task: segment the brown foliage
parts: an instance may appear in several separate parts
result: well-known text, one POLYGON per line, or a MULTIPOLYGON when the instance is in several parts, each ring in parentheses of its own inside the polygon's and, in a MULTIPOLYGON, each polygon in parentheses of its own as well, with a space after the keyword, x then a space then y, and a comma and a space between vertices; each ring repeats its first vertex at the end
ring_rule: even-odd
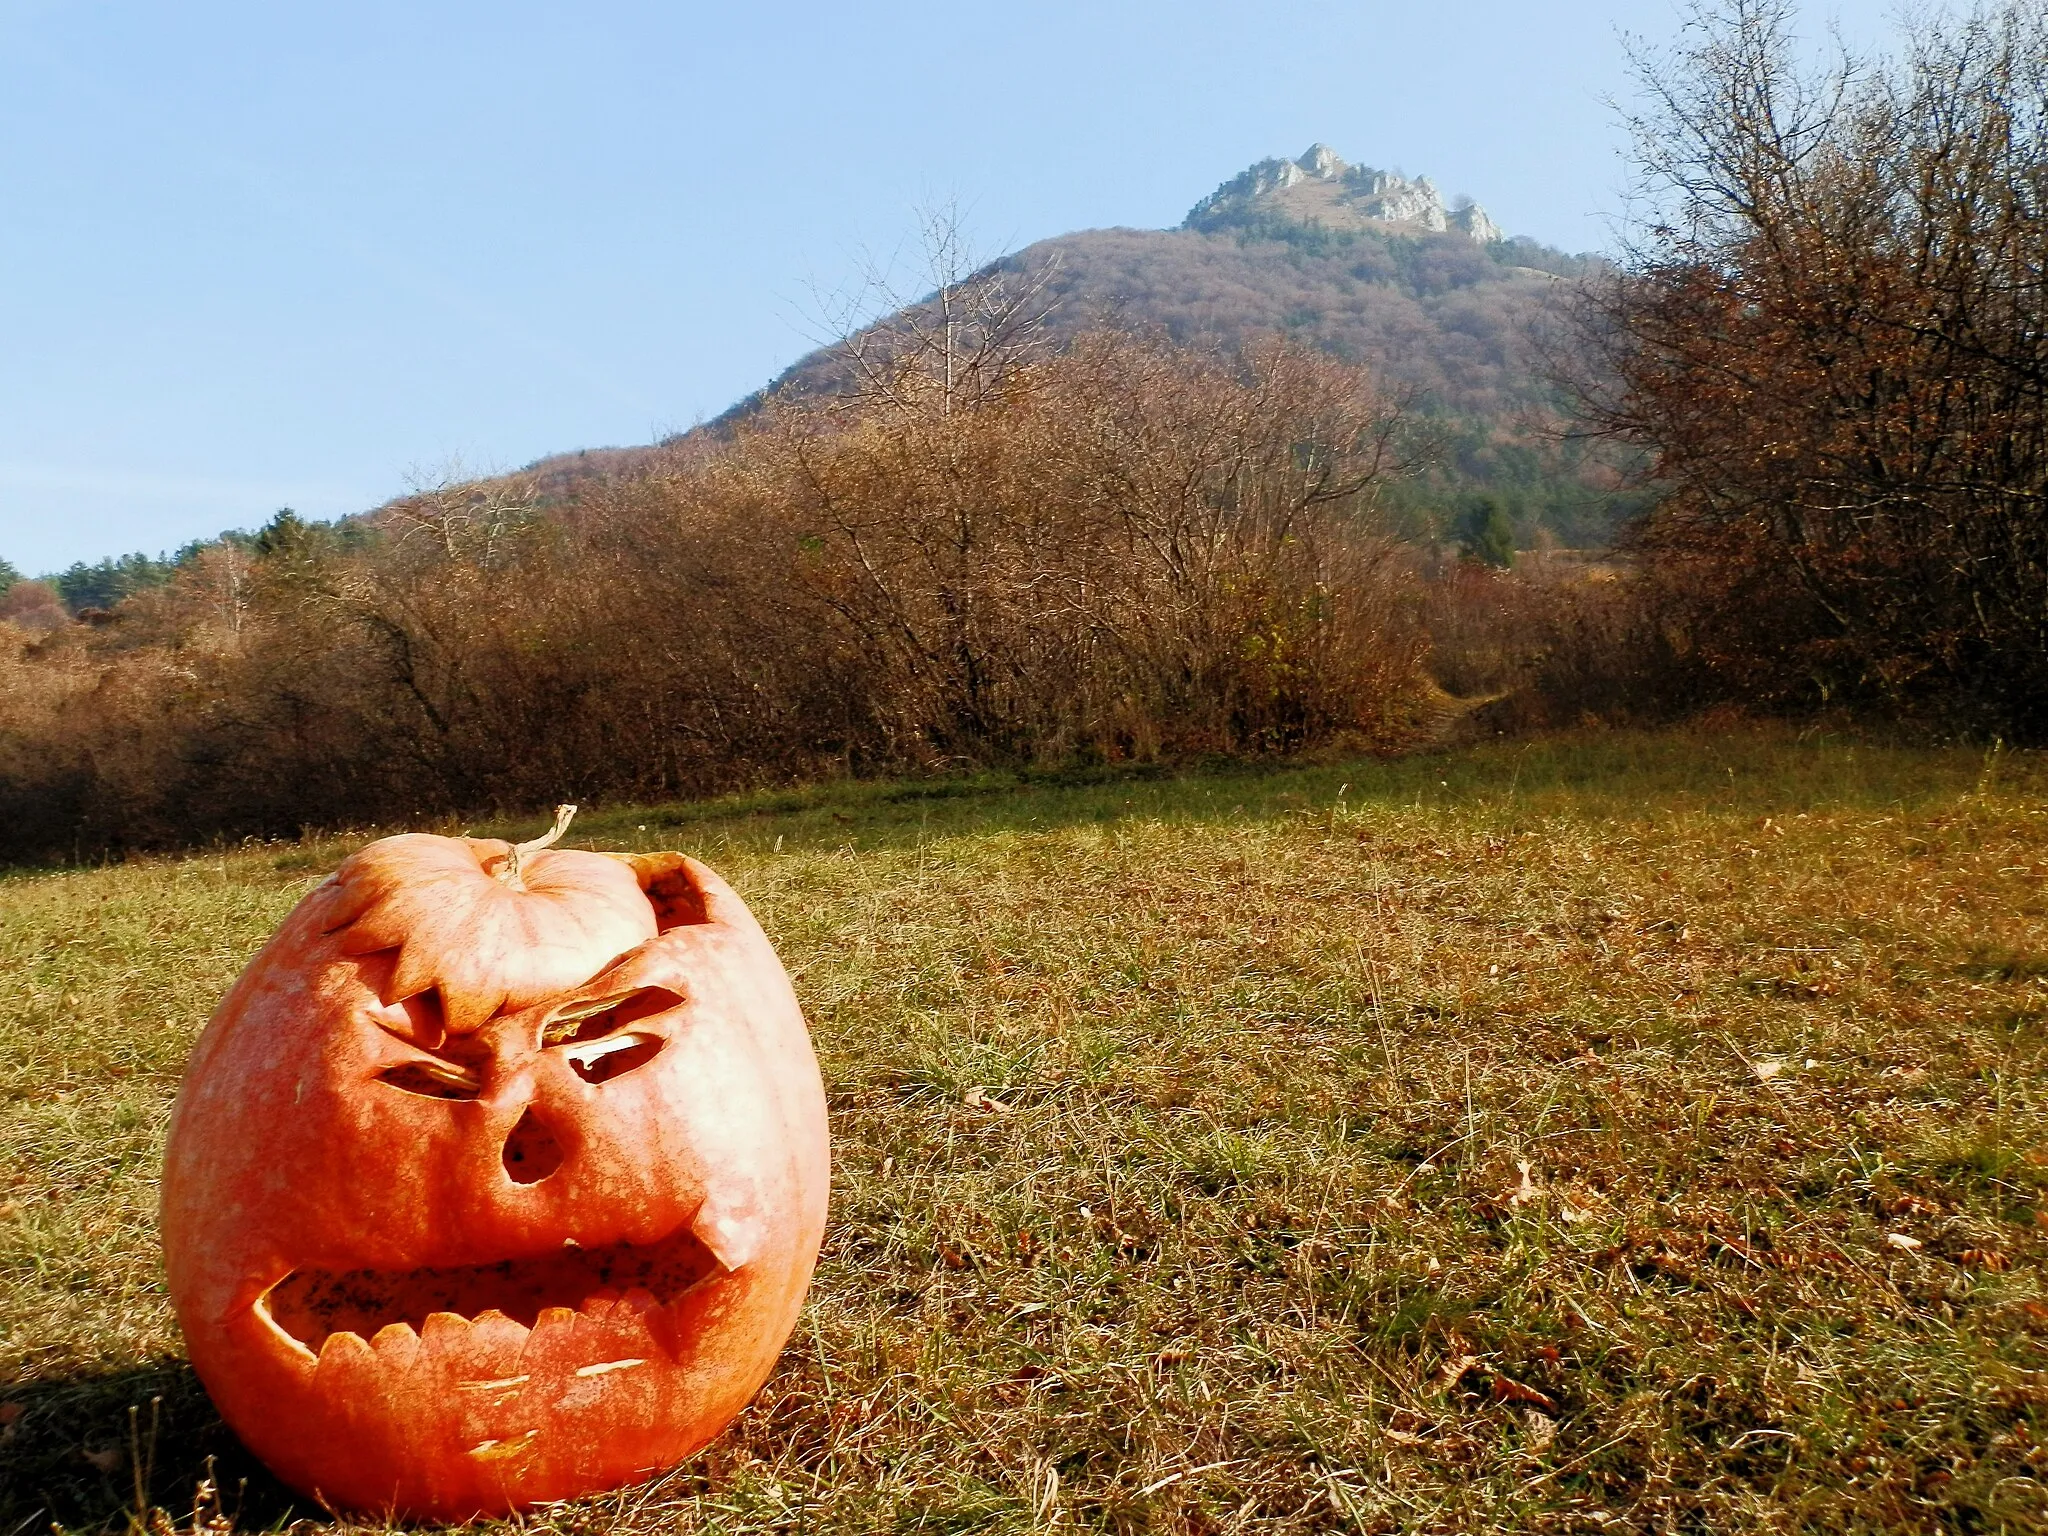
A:
POLYGON ((1512 734, 1585 722, 1646 723, 1676 719, 1717 696, 1716 685, 1694 643, 1701 619, 1695 598, 1669 580, 1666 570, 1617 555, 1589 561, 1571 551, 1525 556, 1512 571, 1497 570, 1467 558, 1445 562, 1428 576, 1425 605, 1433 674, 1445 690, 1474 702, 1469 724, 1479 734, 1512 734))
POLYGON ((16 580, 0 589, 0 620, 29 633, 45 633, 68 621, 69 616, 56 592, 45 582, 16 580))
POLYGON ((1690 44, 1644 67, 1657 107, 1637 126, 1642 165, 1663 215, 1625 272, 1599 294, 1591 318, 1620 386, 1594 403, 1606 429, 1652 447, 1669 494, 1647 529, 1646 552, 1698 603, 1701 648, 1728 687, 1768 701, 1864 700, 2036 738, 2048 724, 2048 206, 2048 20, 2018 7, 1986 10, 1915 33, 1899 66, 1805 78, 1792 61, 1789 6, 1773 0, 1734 0, 1694 14, 1690 44))
POLYGON ((530 485, 509 481, 443 486, 382 511, 368 544, 281 519, 248 549, 218 545, 101 624, 13 642, 0 718, 0 786, 14 855, 78 852, 583 800, 665 797, 826 773, 1292 749, 1333 738, 1390 746, 1412 733, 1427 691, 1408 568, 1371 516, 1378 486, 1400 468, 1401 419, 1353 368, 1277 342, 1225 359, 1105 332, 1049 357, 1013 336, 974 371, 916 351, 890 361, 854 394, 782 401, 717 444, 694 442, 546 517, 530 485))
POLYGON ((1421 638, 1405 614, 1394 547, 1363 520, 1376 486, 1396 465, 1398 419, 1364 389, 1358 373, 1296 347, 1255 345, 1237 366, 1104 332, 1012 375, 979 399, 947 399, 938 375, 913 367, 853 405, 777 406, 744 432, 720 465, 728 508, 785 542, 797 600, 836 630, 882 683, 880 721, 897 752, 978 758, 1284 749, 1350 729, 1385 738, 1412 705, 1421 638))

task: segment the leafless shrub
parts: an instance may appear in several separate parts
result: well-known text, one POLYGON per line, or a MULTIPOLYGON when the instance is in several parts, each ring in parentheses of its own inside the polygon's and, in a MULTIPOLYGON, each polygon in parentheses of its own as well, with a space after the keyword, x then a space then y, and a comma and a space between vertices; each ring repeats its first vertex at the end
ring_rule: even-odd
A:
POLYGON ((1281 748, 1349 729, 1386 737, 1412 701, 1422 641, 1407 612, 1404 569, 1371 517, 1376 488, 1400 468, 1400 416, 1372 394, 1357 370, 1275 343, 1225 361, 1106 331, 1009 373, 999 388, 964 399, 930 353, 903 359, 885 391, 853 401, 779 403, 743 431, 717 472, 728 513, 782 541, 789 600, 810 609, 869 672, 891 752, 932 760, 1281 748))
POLYGON ((1806 70, 1796 62, 1788 0, 1731 0, 1697 8, 1677 50, 1638 61, 1652 104, 1635 126, 1650 215, 1640 243, 1611 283, 1595 286, 1587 327, 1616 387, 1593 392, 1592 412, 1607 431, 1651 448, 1668 493, 1647 528, 1645 552, 1700 599, 1700 645, 1735 691, 1774 702, 1865 701, 2034 738, 2048 728, 2048 285, 2048 20, 2035 8, 1999 4, 1919 22, 1896 63, 1806 70))

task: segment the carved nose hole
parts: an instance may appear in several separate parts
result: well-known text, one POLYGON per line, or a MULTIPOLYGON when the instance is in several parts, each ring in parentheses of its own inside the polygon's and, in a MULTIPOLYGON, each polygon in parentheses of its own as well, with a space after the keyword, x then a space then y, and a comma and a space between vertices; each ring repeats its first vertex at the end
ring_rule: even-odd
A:
POLYGON ((504 1146, 503 1162, 508 1175, 516 1184, 528 1185, 540 1182, 558 1169, 565 1157, 558 1139, 529 1109, 512 1130, 504 1146))

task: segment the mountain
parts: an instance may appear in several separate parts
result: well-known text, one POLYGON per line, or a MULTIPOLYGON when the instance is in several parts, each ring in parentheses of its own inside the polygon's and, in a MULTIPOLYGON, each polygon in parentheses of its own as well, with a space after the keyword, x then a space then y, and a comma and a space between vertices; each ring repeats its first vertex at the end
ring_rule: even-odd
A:
MULTIPOLYGON (((1571 546, 1603 545, 1634 505, 1612 490, 1617 477, 1579 444, 1561 442, 1546 427, 1559 416, 1559 404, 1529 341, 1573 279, 1593 269, 1597 258, 1570 255, 1525 238, 1507 238, 1478 204, 1447 206, 1430 180, 1350 164, 1319 143, 1294 160, 1262 159, 1200 199, 1177 229, 1095 229, 1044 240, 1003 259, 1000 267, 1045 273, 1054 332, 1066 335, 1104 320, 1161 329, 1180 343, 1234 346, 1258 333, 1281 332, 1359 364, 1410 394, 1445 442, 1444 466, 1407 498, 1439 526, 1476 493, 1501 501, 1524 544, 1548 534, 1571 546)), ((746 413, 764 397, 784 390, 829 391, 845 386, 849 371, 843 346, 827 346, 805 357, 720 421, 746 413)))
MULTIPOLYGON (((1477 493, 1502 503, 1524 544, 1547 534, 1570 546, 1603 545, 1633 506, 1612 489, 1617 477, 1580 445, 1561 441, 1545 427, 1559 418, 1559 404, 1529 341, 1570 283, 1598 261, 1504 235, 1482 208, 1466 199, 1448 207, 1431 181, 1348 163, 1319 143, 1295 160, 1260 160, 1200 199, 1176 229, 1093 229, 1044 240, 1002 259, 997 267, 1043 274, 1054 308, 1047 323, 1062 338, 1103 321, 1160 329, 1180 343, 1233 346, 1257 334, 1278 331, 1360 364, 1409 393, 1445 443, 1442 469, 1406 494, 1420 517, 1440 527, 1477 493)), ((850 379, 844 343, 819 348, 701 431, 716 431, 779 391, 837 391, 850 379)), ((530 467, 547 495, 573 498, 576 484, 596 474, 632 473, 647 449, 560 455, 530 467)))
MULTIPOLYGON (((1392 495, 1393 508, 1417 533, 1434 534, 1487 509, 1474 501, 1490 496, 1524 548, 1546 536, 1569 547, 1602 547, 1636 506, 1597 451, 1549 430, 1563 414, 1528 341, 1575 278, 1596 268, 1598 258, 1566 254, 1525 238, 1506 238, 1482 208, 1466 199, 1447 207, 1432 181, 1350 164, 1318 143, 1295 160, 1261 159, 1201 198, 1176 229, 1092 229, 1041 241, 993 265, 1042 276, 1055 340, 1104 321, 1162 331, 1178 342, 1232 347, 1258 334, 1280 332, 1361 365, 1406 394, 1443 444, 1440 467, 1392 495)), ((548 505, 572 505, 590 484, 652 474, 665 461, 666 444, 580 450, 540 459, 519 473, 548 505)), ((55 582, 70 610, 109 606, 130 591, 163 581, 174 566, 139 555, 64 572, 55 582)), ((845 342, 811 352, 762 389, 694 432, 715 434, 778 391, 836 391, 850 380, 845 342)))

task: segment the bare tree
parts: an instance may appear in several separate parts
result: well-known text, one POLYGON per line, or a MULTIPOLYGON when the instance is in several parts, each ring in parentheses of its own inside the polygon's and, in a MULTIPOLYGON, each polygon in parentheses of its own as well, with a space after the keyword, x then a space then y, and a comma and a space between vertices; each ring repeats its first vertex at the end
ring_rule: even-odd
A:
POLYGON ((540 501, 538 485, 531 476, 511 475, 480 478, 470 476, 459 462, 452 462, 433 472, 415 474, 413 493, 383 509, 377 519, 401 548, 420 542, 430 546, 442 560, 487 570, 503 562, 511 540, 534 520, 540 501))
POLYGON ((1869 65, 1843 53, 1821 70, 1799 65, 1788 0, 1728 0, 1695 8, 1675 50, 1637 56, 1649 106, 1633 123, 1647 212, 1621 271, 1594 295, 1588 326, 1616 384, 1594 401, 1602 427, 1650 448, 1667 495, 1648 526, 1647 548, 1710 599, 1698 608, 1703 642, 1740 686, 1788 698, 1860 698, 1959 715, 1993 730, 2048 733, 2048 216, 2048 13, 2009 4, 1931 18, 1907 33, 1899 59, 1869 65))
POLYGON ((959 404, 983 401, 1017 367, 1045 354, 1055 343, 1048 323, 1059 305, 1054 287, 1059 268, 1057 257, 1025 265, 1013 257, 988 257, 975 252, 956 201, 916 209, 920 261, 910 279, 899 278, 893 264, 868 259, 854 287, 824 305, 834 350, 844 359, 849 400, 908 405, 910 396, 934 390, 942 416, 959 404))

